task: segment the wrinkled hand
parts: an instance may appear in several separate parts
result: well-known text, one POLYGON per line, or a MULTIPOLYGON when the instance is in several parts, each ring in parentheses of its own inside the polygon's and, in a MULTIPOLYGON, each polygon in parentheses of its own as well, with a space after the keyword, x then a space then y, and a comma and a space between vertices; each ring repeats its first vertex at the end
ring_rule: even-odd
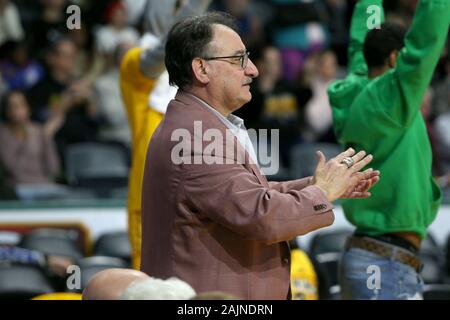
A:
POLYGON ((358 182, 356 186, 351 186, 340 198, 367 198, 371 196, 371 192, 368 192, 371 188, 379 182, 380 178, 380 171, 371 169, 368 169, 363 172, 359 173, 365 176, 358 182))
POLYGON ((361 169, 371 162, 373 158, 372 155, 366 155, 366 151, 361 151, 356 154, 354 149, 350 148, 349 149, 335 157, 327 161, 321 150, 317 152, 318 159, 318 163, 312 180, 312 184, 320 188, 326 195, 330 202, 335 200, 345 195, 365 195, 368 189, 364 190, 369 186, 369 182, 372 183, 372 178, 368 181, 362 181, 370 177, 370 171, 365 173, 359 172, 361 169), (341 162, 347 157, 351 157, 355 163, 350 168, 341 162))

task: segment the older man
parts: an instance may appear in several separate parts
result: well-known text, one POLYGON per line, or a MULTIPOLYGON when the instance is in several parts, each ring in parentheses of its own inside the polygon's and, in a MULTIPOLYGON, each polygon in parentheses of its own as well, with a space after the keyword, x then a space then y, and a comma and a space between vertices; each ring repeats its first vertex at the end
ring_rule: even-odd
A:
POLYGON ((129 177, 129 187, 127 208, 128 212, 128 228, 132 252, 132 260, 133 268, 138 269, 140 264, 141 236, 141 191, 145 159, 148 144, 153 133, 163 116, 167 105, 164 101, 170 100, 173 95, 169 87, 164 65, 164 44, 165 38, 172 24, 190 15, 203 13, 209 5, 212 0, 191 0, 187 1, 175 0, 166 1, 148 0, 144 18, 147 29, 146 40, 154 44, 145 49, 140 47, 134 48, 126 53, 121 64, 120 77, 120 86, 122 98, 125 106, 132 135, 132 162, 129 177))
POLYGON ((259 72, 252 62, 231 18, 225 14, 210 13, 181 21, 172 28, 167 39, 165 60, 171 83, 179 88, 177 95, 168 105, 165 117, 155 132, 149 144, 142 191, 143 233, 141 270, 153 276, 164 278, 175 276, 191 284, 198 293, 217 290, 224 291, 245 299, 285 299, 289 297, 290 254, 287 240, 333 223, 332 201, 340 197, 367 197, 370 186, 377 181, 379 172, 369 170, 358 172, 372 160, 363 152, 356 154, 350 149, 327 162, 322 153, 318 152, 319 162, 314 177, 280 183, 268 182, 260 170, 242 120, 231 114, 251 99, 250 84, 259 72))

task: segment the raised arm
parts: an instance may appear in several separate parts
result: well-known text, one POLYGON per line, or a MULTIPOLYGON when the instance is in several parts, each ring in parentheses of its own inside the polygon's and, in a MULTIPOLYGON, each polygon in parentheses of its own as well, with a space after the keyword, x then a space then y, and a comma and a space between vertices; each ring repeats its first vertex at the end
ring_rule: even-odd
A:
POLYGON ((414 19, 405 39, 405 46, 401 51, 397 60, 397 64, 393 74, 394 80, 388 89, 398 91, 398 99, 401 99, 401 108, 394 110, 394 117, 400 120, 402 125, 407 126, 413 121, 419 110, 425 92, 430 83, 435 68, 437 64, 446 39, 448 35, 450 20, 450 0, 420 0, 417 7, 414 19))
POLYGON ((349 62, 348 67, 349 73, 354 73, 364 75, 368 73, 367 66, 363 53, 363 48, 365 37, 370 30, 368 26, 368 22, 374 15, 379 14, 380 16, 380 23, 384 23, 384 12, 382 4, 382 0, 360 0, 356 5, 353 12, 352 17, 350 31, 350 41, 348 53, 349 62))

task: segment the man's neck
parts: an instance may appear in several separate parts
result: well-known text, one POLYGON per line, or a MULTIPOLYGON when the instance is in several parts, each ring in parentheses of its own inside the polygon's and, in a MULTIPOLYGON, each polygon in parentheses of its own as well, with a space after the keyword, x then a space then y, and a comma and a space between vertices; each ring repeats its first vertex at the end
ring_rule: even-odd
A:
POLYGON ((193 88, 182 90, 187 93, 191 94, 200 99, 206 103, 213 108, 223 116, 226 118, 230 115, 231 112, 226 108, 220 106, 222 105, 216 101, 212 98, 208 94, 201 90, 197 90, 193 88))
POLYGON ((369 79, 373 79, 382 75, 389 70, 389 66, 384 66, 382 67, 370 68, 368 74, 369 79))

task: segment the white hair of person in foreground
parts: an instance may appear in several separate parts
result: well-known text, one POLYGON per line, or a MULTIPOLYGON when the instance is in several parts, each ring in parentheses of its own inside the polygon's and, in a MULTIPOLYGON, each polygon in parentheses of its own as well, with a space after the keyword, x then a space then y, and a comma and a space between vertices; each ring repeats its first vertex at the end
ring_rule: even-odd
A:
POLYGON ((187 300, 193 298, 196 294, 195 290, 187 283, 179 279, 174 277, 166 279, 164 280, 150 277, 146 279, 140 279, 133 282, 127 287, 119 298, 121 300, 187 300))

